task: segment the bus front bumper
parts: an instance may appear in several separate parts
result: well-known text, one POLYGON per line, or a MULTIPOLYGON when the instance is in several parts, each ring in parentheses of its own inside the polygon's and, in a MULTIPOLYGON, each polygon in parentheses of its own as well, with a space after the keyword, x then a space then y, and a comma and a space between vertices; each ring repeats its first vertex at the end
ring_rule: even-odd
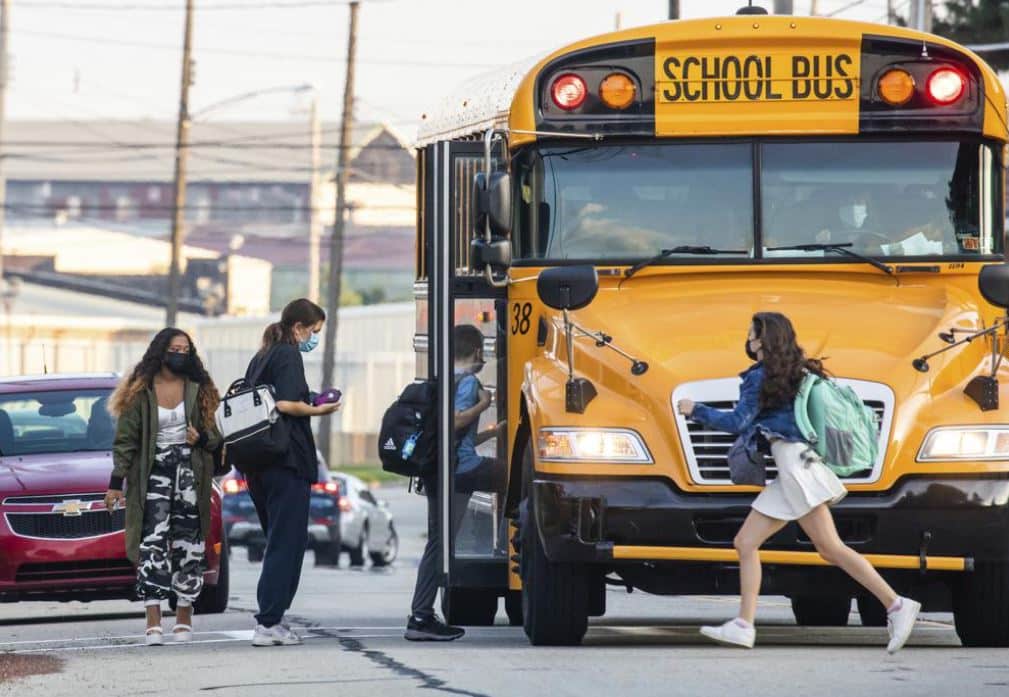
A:
MULTIPOLYGON (((556 562, 575 562, 614 565, 643 562, 691 562, 733 564, 738 560, 731 541, 750 509, 753 495, 718 493, 691 494, 678 490, 666 479, 565 477, 538 474, 533 484, 533 510, 547 557, 556 562)), ((975 561, 1009 561, 1009 476, 990 475, 986 477, 905 478, 887 492, 853 492, 832 508, 841 538, 879 568, 937 571, 970 571, 975 561)), ((826 566, 797 525, 789 525, 767 542, 760 555, 765 564, 826 566)))

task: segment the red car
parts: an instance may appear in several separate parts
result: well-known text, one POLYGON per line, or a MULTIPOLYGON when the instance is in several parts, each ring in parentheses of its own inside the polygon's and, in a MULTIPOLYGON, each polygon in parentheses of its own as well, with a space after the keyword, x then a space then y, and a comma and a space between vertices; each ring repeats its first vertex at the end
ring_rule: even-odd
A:
MULTIPOLYGON (((119 379, 115 374, 0 378, 0 601, 132 599, 136 573, 125 552, 125 510, 119 509, 110 515, 103 502, 112 468, 112 447, 116 426, 106 409, 108 397, 119 379)), ((222 531, 221 491, 215 483, 212 498, 212 532, 206 546, 207 567, 204 591, 195 605, 196 612, 224 612, 228 597, 228 563, 222 531)))

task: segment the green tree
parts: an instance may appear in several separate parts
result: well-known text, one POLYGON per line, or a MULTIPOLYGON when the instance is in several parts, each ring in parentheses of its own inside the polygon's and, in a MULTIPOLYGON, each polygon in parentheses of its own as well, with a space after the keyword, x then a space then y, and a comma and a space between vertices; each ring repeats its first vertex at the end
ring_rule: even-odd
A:
MULTIPOLYGON (((944 11, 933 19, 933 32, 962 44, 980 44, 1009 42, 1009 0, 944 0, 944 11)), ((1003 70, 1009 68, 1009 50, 987 51, 980 55, 990 64, 997 69, 1003 70)))

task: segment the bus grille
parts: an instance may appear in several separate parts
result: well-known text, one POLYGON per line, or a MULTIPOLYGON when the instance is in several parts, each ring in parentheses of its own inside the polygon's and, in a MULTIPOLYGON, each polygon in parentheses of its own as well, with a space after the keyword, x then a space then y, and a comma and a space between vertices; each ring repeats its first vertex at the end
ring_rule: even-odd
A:
MULTIPOLYGON (((731 484, 727 459, 728 450, 736 436, 722 432, 708 430, 704 425, 691 421, 687 425, 689 446, 696 460, 697 473, 701 476, 698 483, 711 484, 731 484)), ((866 400, 863 402, 875 412, 880 429, 884 426, 885 405, 882 401, 866 400)), ((719 410, 730 411, 736 406, 736 401, 708 401, 707 405, 719 410)), ((772 457, 764 455, 768 482, 778 475, 772 457)), ((856 472, 842 479, 862 479, 868 474, 868 470, 864 472, 856 472)))
POLYGON ((110 514, 105 510, 84 512, 78 516, 66 516, 56 513, 7 513, 7 521, 14 533, 22 536, 46 539, 77 539, 93 537, 114 533, 123 530, 125 526, 125 510, 121 508, 110 514))

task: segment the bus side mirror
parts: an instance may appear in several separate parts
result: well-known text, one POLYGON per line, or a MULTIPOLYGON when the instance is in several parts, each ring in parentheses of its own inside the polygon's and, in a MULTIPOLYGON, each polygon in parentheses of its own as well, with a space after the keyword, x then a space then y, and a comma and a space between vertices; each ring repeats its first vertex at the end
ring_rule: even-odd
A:
POLYGON ((594 265, 558 267, 541 272, 537 281, 537 292, 540 299, 544 304, 556 310, 578 310, 590 304, 598 290, 598 277, 594 265))
POLYGON ((477 234, 483 234, 488 224, 493 235, 505 237, 509 236, 511 231, 511 218, 512 212, 510 175, 505 172, 495 172, 490 174, 489 178, 482 172, 475 175, 473 185, 474 217, 474 228, 477 234))
POLYGON ((985 265, 979 272, 978 285, 981 295, 991 304, 1004 309, 1009 309, 1009 263, 985 265))
POLYGON ((489 243, 482 235, 473 239, 471 243, 471 258, 470 265, 473 270, 481 271, 489 266, 495 271, 503 271, 509 268, 511 264, 511 243, 509 239, 500 237, 493 237, 489 243))

